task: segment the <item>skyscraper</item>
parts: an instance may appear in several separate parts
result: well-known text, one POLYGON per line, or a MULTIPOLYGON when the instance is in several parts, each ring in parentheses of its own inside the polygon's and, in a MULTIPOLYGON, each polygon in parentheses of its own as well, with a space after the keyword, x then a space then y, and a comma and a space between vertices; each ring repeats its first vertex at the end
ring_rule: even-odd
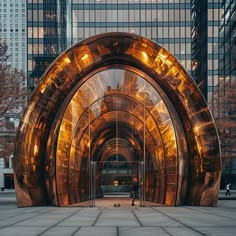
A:
POLYGON ((191 55, 192 53, 192 58, 191 69, 192 75, 205 97, 207 100, 207 96, 208 72, 208 43, 207 45, 208 39, 208 27, 206 27, 208 23, 208 8, 207 1, 201 0, 200 1, 196 0, 192 0, 192 48, 191 55))
POLYGON ((27 52, 26 49, 26 38, 27 40, 26 33, 26 0, 0 0, 0 41, 6 41, 8 48, 8 53, 10 56, 9 61, 12 67, 12 68, 16 68, 19 70, 23 70, 25 73, 27 68, 26 61, 27 52))
POLYGON ((222 155, 225 160, 224 163, 225 169, 222 181, 222 188, 229 182, 234 184, 236 181, 236 160, 235 156, 236 154, 235 150, 236 128, 235 129, 236 123, 235 113, 236 107, 235 93, 236 77, 236 2, 231 0, 231 1, 224 0, 222 3, 222 9, 221 24, 219 28, 219 41, 220 45, 219 50, 219 82, 217 88, 215 89, 214 108, 213 112, 215 116, 218 120, 222 121, 223 125, 220 128, 222 155))
POLYGON ((38 80, 45 70, 56 57, 70 45, 66 43, 67 39, 71 35, 67 32, 68 26, 66 29, 66 23, 69 24, 70 20, 70 8, 71 4, 70 1, 62 0, 58 1, 54 0, 28 0, 27 9, 27 16, 28 46, 28 54, 27 58, 28 62, 28 75, 30 78, 28 82, 28 86, 31 90, 34 89, 38 82, 38 80))

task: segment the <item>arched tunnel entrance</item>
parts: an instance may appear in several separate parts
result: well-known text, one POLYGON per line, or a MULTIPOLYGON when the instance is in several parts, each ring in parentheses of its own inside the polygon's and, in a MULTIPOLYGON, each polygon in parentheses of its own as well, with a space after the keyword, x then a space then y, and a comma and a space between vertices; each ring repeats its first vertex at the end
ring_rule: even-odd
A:
MULTIPOLYGON (((64 179, 60 168, 67 167, 70 171, 70 180, 76 180, 72 183, 68 182, 71 188, 70 193, 62 190, 58 198, 60 205, 88 200, 94 195, 99 196, 103 196, 102 182, 102 163, 105 164, 111 157, 117 157, 114 161, 118 161, 118 155, 123 158, 128 163, 136 165, 137 171, 133 170, 131 174, 122 175, 125 169, 118 171, 113 170, 113 174, 107 175, 110 180, 114 177, 121 180, 121 177, 129 177, 126 192, 130 192, 130 186, 133 178, 137 175, 145 181, 144 187, 146 190, 143 198, 155 202, 161 202, 167 204, 175 204, 177 192, 178 172, 178 158, 182 159, 180 155, 185 156, 186 160, 182 160, 187 170, 188 166, 188 156, 186 140, 181 121, 169 99, 158 85, 147 75, 140 71, 136 70, 130 66, 112 65, 109 69, 101 68, 85 81, 73 95, 66 107, 59 130, 57 144, 56 159, 62 159, 63 152, 65 144, 69 145, 67 154, 68 162, 58 162, 56 171, 57 181, 57 189, 61 188, 60 181, 60 177, 64 179), (88 188, 95 183, 89 182, 91 174, 90 162, 97 162, 96 175, 96 193, 92 193, 92 188, 88 188), (139 172, 139 165, 134 162, 144 163, 144 177, 139 172), (171 188, 171 192, 166 192, 165 187, 171 188), (182 137, 181 143, 177 137, 182 137), (76 169, 76 165, 80 166, 80 169, 76 169), (176 151, 179 150, 180 156, 176 151), (160 185, 162 190, 160 193, 160 185)), ((112 169, 108 171, 112 173, 112 169)), ((118 182, 116 185, 122 184, 118 182)))
POLYGON ((147 201, 173 206, 186 205, 205 205, 212 206, 217 204, 221 166, 218 138, 212 117, 205 101, 195 83, 172 55, 160 46, 146 39, 136 35, 124 33, 110 33, 95 36, 78 43, 59 56, 42 78, 30 101, 20 124, 17 136, 14 167, 17 198, 19 206, 41 205, 45 204, 63 206, 90 200, 94 201, 95 197, 103 197, 105 192, 116 190, 128 192, 133 177, 138 177, 142 185, 139 196, 143 204, 147 201))

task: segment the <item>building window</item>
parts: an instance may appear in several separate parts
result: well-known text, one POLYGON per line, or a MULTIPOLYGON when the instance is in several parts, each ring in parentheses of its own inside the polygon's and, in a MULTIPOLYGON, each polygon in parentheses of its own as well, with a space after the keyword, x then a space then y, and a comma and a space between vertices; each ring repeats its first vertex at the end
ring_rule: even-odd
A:
POLYGON ((9 158, 4 158, 4 166, 5 168, 9 168, 9 158))

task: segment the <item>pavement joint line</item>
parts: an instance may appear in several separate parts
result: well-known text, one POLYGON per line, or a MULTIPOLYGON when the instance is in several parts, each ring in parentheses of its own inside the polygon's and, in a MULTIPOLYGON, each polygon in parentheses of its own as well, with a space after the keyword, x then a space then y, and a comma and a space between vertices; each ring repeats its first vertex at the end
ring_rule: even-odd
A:
POLYGON ((169 235, 172 236, 174 236, 166 230, 163 226, 160 226, 161 229, 169 235))
POLYGON ((92 225, 92 226, 96 226, 95 225, 103 211, 104 210, 99 208, 100 212, 97 216, 93 224, 92 225))
POLYGON ((204 234, 201 232, 195 229, 180 221, 170 216, 165 213, 164 213, 157 209, 152 207, 152 209, 162 214, 175 221, 179 223, 188 228, 189 228, 194 231, 204 236, 206 236, 206 234, 204 234))
POLYGON ((136 219, 140 225, 142 228, 143 226, 143 225, 137 216, 134 212, 133 208, 132 210, 131 210, 136 219))
MULTIPOLYGON (((2 229, 9 227, 14 226, 14 225, 22 222, 33 218, 44 214, 50 212, 50 211, 46 212, 43 212, 34 216, 29 217, 23 220, 18 221, 12 224, 7 225, 2 227, 2 229)), ((38 212, 37 210, 36 212, 38 212)))
POLYGON ((197 210, 198 209, 190 208, 185 206, 184 208, 189 210, 193 210, 198 212, 211 215, 224 218, 232 220, 236 220, 230 217, 224 216, 216 214, 203 211, 201 209, 197 210))
POLYGON ((73 236, 80 230, 81 226, 80 226, 70 235, 73 236))
POLYGON ((53 225, 49 227, 45 230, 39 234, 38 235, 38 236, 41 235, 49 230, 54 227, 55 227, 62 222, 71 217, 80 211, 81 211, 81 208, 79 209, 65 218, 61 220, 53 225))

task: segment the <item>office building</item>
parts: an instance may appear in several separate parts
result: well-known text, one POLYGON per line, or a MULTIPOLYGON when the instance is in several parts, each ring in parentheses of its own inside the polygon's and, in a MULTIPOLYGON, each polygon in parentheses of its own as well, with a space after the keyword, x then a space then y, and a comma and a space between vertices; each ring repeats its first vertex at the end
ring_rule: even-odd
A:
POLYGON ((26 26, 26 0, 0 0, 0 41, 5 41, 8 46, 8 54, 10 55, 9 62, 13 68, 26 72, 27 68, 26 61, 27 55, 26 44, 27 40, 26 31, 27 27, 26 26))
POLYGON ((235 149, 236 129, 235 106, 236 102, 235 97, 236 73, 236 2, 232 0, 228 1, 224 0, 221 6, 222 9, 221 22, 219 29, 219 81, 215 90, 214 104, 213 108, 213 114, 218 120, 223 121, 219 131, 221 139, 222 156, 224 160, 223 164, 225 168, 224 174, 222 178, 222 188, 224 188, 228 181, 231 183, 233 188, 235 189, 236 179, 236 147, 235 149))

